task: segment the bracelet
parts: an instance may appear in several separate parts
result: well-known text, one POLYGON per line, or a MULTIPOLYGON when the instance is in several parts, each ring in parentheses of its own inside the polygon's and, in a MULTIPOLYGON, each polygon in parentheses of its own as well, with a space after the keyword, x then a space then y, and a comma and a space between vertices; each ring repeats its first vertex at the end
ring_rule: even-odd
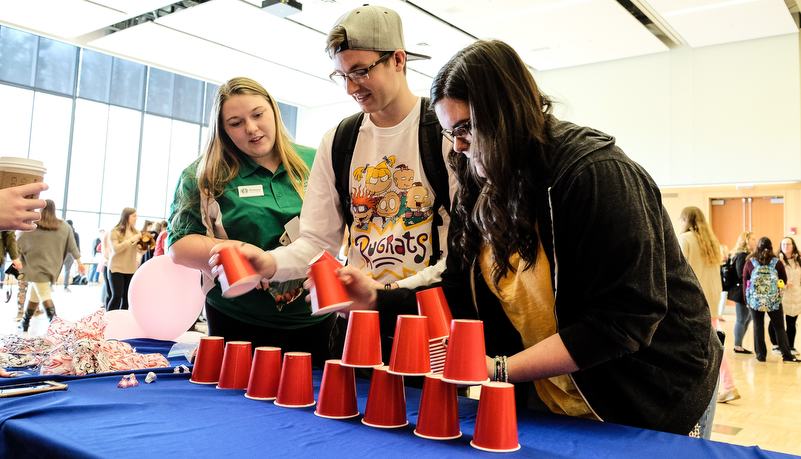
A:
POLYGON ((508 383, 508 374, 507 357, 503 355, 502 360, 502 374, 503 382, 508 383))
POLYGON ((392 290, 392 288, 391 283, 386 283, 384 286, 384 290, 392 290))
POLYGON ((494 381, 498 381, 500 370, 501 361, 499 356, 494 357, 494 374, 492 380, 494 381))

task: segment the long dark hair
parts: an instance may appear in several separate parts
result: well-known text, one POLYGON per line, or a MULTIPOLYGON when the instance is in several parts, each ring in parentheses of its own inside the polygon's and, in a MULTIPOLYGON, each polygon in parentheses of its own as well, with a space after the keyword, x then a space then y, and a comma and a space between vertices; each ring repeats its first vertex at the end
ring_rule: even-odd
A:
POLYGON ((476 41, 460 51, 445 64, 434 79, 431 91, 432 107, 446 98, 465 102, 469 105, 472 125, 471 157, 480 162, 486 177, 479 177, 463 154, 452 154, 450 162, 459 179, 460 187, 454 200, 449 250, 454 252, 466 269, 478 255, 485 244, 492 250, 494 265, 491 275, 495 285, 512 267, 508 259, 517 252, 526 263, 525 269, 532 267, 536 261, 539 245, 537 233, 537 188, 541 187, 548 172, 548 141, 547 129, 552 108, 550 99, 540 91, 531 73, 515 51, 503 41, 476 41))
POLYGON ((770 263, 775 256, 774 254, 771 240, 767 237, 763 237, 759 239, 759 240, 755 251, 748 256, 746 260, 755 259, 761 265, 766 265, 770 263))

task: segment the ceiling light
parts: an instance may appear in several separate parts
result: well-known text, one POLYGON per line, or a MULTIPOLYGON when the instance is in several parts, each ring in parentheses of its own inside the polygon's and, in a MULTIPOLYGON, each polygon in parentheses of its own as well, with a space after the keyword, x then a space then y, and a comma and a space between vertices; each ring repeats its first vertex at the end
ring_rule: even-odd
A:
POLYGON ((261 9, 281 18, 285 18, 290 15, 302 12, 302 4, 295 0, 264 0, 262 3, 261 9))

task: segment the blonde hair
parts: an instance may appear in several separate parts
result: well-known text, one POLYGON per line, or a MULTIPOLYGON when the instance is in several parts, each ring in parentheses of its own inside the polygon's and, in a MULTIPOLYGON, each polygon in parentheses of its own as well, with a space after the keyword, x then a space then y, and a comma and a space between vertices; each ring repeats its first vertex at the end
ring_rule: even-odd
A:
POLYGON ((292 147, 293 142, 281 119, 280 112, 276 102, 261 84, 249 78, 238 77, 230 80, 220 86, 213 105, 212 115, 209 125, 209 140, 205 151, 198 165, 197 178, 199 190, 211 198, 216 199, 222 195, 227 184, 237 176, 240 167, 239 150, 223 128, 222 107, 227 100, 236 95, 256 95, 264 97, 269 103, 274 115, 276 135, 273 148, 278 154, 296 191, 302 199, 305 195, 305 184, 310 172, 308 167, 292 147))
MULTIPOLYGON (((198 191, 212 199, 217 199, 224 193, 227 185, 238 175, 240 168, 240 155, 245 155, 238 148, 223 128, 222 109, 225 102, 235 95, 257 95, 262 97, 269 103, 274 115, 275 127, 275 137, 273 149, 278 155, 295 190, 302 200, 305 196, 305 188, 310 172, 309 168, 293 148, 294 142, 283 124, 277 103, 260 83, 248 78, 238 77, 229 80, 220 86, 213 104, 212 115, 209 121, 209 139, 204 152, 193 164, 197 164, 195 177, 187 176, 183 180, 196 178, 198 191)), ((179 185, 176 194, 176 202, 181 204, 171 219, 171 224, 177 225, 183 212, 197 203, 201 198, 196 192, 186 196, 179 185)))
POLYGON ((730 253, 732 254, 741 253, 749 253, 752 251, 748 245, 748 241, 754 233, 749 231, 743 231, 739 236, 736 244, 734 248, 730 253))
POLYGON ((720 245, 705 218, 703 213, 698 207, 690 206, 683 209, 680 216, 680 221, 684 224, 680 233, 691 232, 695 233, 698 240, 701 251, 702 257, 708 265, 720 265, 720 245))

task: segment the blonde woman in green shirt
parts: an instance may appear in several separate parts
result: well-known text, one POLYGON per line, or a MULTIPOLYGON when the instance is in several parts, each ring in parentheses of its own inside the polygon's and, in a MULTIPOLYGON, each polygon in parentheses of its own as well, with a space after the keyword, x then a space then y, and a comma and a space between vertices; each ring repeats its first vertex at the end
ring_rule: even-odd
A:
POLYGON ((282 245, 279 241, 288 222, 299 215, 315 150, 294 144, 283 125, 276 102, 260 84, 248 78, 234 78, 221 86, 216 96, 210 124, 209 142, 202 156, 183 171, 175 194, 168 230, 168 252, 176 263, 202 270, 209 334, 231 340, 250 341, 254 346, 279 346, 284 351, 311 351, 315 365, 321 366, 330 355, 328 344, 335 316, 313 317, 303 294, 287 304, 278 303, 264 286, 235 298, 223 298, 219 283, 212 274, 208 263, 211 249, 219 243, 244 244, 243 250, 271 250, 282 245))

